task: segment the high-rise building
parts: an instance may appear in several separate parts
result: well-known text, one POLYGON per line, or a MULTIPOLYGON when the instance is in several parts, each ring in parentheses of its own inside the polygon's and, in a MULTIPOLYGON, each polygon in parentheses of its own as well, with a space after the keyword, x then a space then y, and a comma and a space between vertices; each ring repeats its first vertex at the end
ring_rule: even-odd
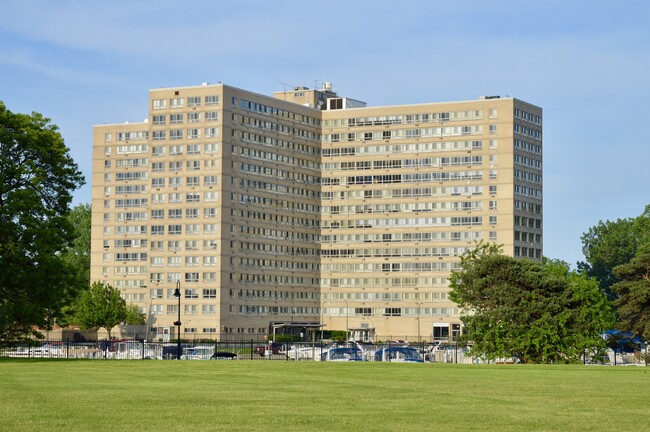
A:
POLYGON ((373 107, 357 100, 338 96, 326 82, 320 90, 301 87, 266 96, 221 84, 156 89, 149 92, 149 116, 144 122, 94 126, 91 279, 118 287, 127 301, 138 305, 146 315, 151 339, 176 338, 179 303, 183 338, 254 339, 273 332, 320 333, 320 329, 346 331, 353 339, 450 339, 462 331, 458 308, 447 298, 449 273, 458 265, 460 255, 480 240, 501 244, 506 254, 538 260, 542 258, 542 109, 517 99, 488 96, 469 101, 373 107), (181 302, 173 293, 180 287, 181 302))

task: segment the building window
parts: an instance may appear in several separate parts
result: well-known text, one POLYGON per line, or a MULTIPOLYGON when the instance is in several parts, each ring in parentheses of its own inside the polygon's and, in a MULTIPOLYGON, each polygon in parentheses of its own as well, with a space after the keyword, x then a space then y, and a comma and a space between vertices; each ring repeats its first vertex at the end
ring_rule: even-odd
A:
POLYGON ((385 307, 383 316, 401 316, 401 308, 386 308, 385 307))
POLYGON ((173 235, 181 234, 182 232, 182 225, 178 224, 173 224, 175 225, 169 225, 168 228, 168 234, 173 235))
POLYGON ((216 313, 216 305, 212 304, 208 304, 210 305, 202 305, 202 314, 205 315, 215 315, 216 313))
POLYGON ((206 250, 213 250, 217 249, 217 241, 215 240, 204 240, 203 245, 203 249, 206 250))
POLYGON ((217 185, 218 179, 218 177, 216 176, 204 176, 204 185, 207 186, 212 186, 217 185))
POLYGON ((174 98, 170 99, 170 106, 172 109, 177 108, 183 108, 184 106, 184 98, 174 98))
POLYGON ((155 99, 153 100, 152 101, 152 106, 154 110, 165 109, 166 109, 167 105, 167 100, 163 99, 155 99))
POLYGON ((201 166, 200 161, 196 160, 192 161, 187 161, 186 166, 188 171, 193 171, 202 169, 201 168, 201 166))
MULTIPOLYGON (((204 272, 202 278, 204 283, 211 283, 216 282, 216 272, 204 272)), ((216 290, 215 292, 215 297, 216 295, 216 290)))
POLYGON ((187 224, 185 228, 186 228, 186 234, 192 235, 195 234, 199 234, 200 232, 200 225, 198 224, 187 224))
MULTIPOLYGON (((185 288, 185 298, 199 298, 199 294, 196 289, 197 288, 185 288)), ((185 273, 185 282, 198 282, 199 280, 199 274, 197 273, 185 273), (196 280, 195 278, 196 275, 196 280)))
POLYGON ((204 150, 206 154, 213 153, 217 153, 218 151, 218 144, 214 143, 210 143, 212 144, 205 144, 204 146, 204 150))
POLYGON ((206 256, 208 257, 203 257, 203 265, 206 266, 213 266, 217 265, 217 257, 211 256, 206 256))

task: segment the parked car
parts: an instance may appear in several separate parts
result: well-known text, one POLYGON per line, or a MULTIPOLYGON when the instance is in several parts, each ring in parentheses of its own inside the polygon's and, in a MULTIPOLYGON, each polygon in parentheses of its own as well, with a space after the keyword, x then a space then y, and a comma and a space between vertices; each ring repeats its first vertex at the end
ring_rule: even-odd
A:
POLYGON ((210 358, 210 359, 215 360, 233 360, 237 359, 237 354, 229 352, 219 351, 221 352, 215 352, 210 358))
POLYGON ((186 360, 207 360, 211 359, 215 352, 213 348, 198 347, 200 348, 187 348, 183 350, 183 354, 181 355, 181 359, 186 360))
MULTIPOLYGON (((177 345, 163 345, 160 354, 160 358, 165 360, 174 359, 178 359, 179 356, 178 349, 177 345)), ((182 346, 180 351, 181 357, 183 352, 184 351, 182 346)))
POLYGON ((279 343, 270 343, 267 345, 259 346, 257 349, 258 354, 261 356, 267 356, 272 354, 275 355, 281 354, 285 354, 286 350, 284 345, 279 343))
POLYGON ((408 362, 423 363, 424 361, 417 349, 407 346, 391 346, 377 350, 375 354, 375 361, 394 362, 408 362))
POLYGON ((364 361, 364 357, 363 353, 361 349, 355 346, 351 346, 347 347, 340 347, 332 348, 326 351, 321 354, 321 361, 334 361, 341 362, 360 361, 364 361))

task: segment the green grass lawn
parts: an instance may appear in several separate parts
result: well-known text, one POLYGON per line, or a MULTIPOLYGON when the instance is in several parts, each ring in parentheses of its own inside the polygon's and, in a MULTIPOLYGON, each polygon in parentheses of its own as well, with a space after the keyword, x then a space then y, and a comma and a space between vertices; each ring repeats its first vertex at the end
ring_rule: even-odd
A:
POLYGON ((493 430, 596 431, 647 430, 650 424, 650 367, 479 365, 290 362, 276 361, 135 361, 2 359, 0 363, 0 431, 240 431, 438 431, 493 430))

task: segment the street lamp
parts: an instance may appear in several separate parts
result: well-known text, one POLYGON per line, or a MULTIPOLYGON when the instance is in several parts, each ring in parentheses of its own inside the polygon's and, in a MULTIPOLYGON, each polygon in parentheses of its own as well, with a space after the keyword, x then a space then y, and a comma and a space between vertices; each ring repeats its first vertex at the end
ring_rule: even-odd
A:
POLYGON ((346 305, 346 346, 349 340, 349 306, 347 298, 345 301, 346 305))
POLYGON ((418 343, 420 343, 420 318, 421 304, 423 303, 417 303, 417 327, 418 339, 418 343))
POLYGON ((177 280, 176 287, 173 295, 178 298, 178 320, 174 324, 177 328, 177 359, 181 359, 181 314, 180 310, 181 306, 181 299, 180 280, 177 280))
POLYGON ((324 305, 330 302, 324 302, 321 304, 320 311, 320 320, 321 338, 321 343, 323 339, 323 326, 324 328, 323 315, 324 305))

